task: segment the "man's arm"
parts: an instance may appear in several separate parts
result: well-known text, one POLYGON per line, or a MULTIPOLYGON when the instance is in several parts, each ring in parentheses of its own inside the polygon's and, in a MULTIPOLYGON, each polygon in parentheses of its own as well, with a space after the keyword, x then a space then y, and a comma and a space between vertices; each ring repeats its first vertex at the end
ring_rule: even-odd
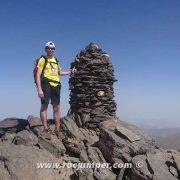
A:
POLYGON ((76 73, 77 71, 75 68, 75 67, 72 69, 64 71, 60 71, 59 74, 60 76, 69 75, 76 73))
POLYGON ((43 98, 44 96, 44 94, 42 90, 41 83, 41 79, 42 69, 40 68, 37 69, 36 81, 36 85, 39 98, 43 98))
POLYGON ((59 75, 62 76, 66 75, 70 75, 71 74, 71 70, 68 70, 64 71, 60 71, 59 75))

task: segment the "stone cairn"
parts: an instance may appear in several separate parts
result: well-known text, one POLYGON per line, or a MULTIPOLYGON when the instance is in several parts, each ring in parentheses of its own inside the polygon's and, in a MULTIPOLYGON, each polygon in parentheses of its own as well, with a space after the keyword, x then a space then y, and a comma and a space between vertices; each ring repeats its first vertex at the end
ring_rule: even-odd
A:
POLYGON ((101 49, 94 43, 90 43, 87 47, 78 54, 76 56, 75 60, 71 64, 71 68, 75 68, 77 71, 73 76, 72 74, 69 80, 70 98, 70 109, 69 114, 74 116, 76 122, 79 127, 98 128, 100 122, 104 121, 111 116, 115 116, 116 112, 116 104, 113 98, 114 98, 113 83, 118 80, 115 79, 113 66, 109 58, 109 55, 101 49))

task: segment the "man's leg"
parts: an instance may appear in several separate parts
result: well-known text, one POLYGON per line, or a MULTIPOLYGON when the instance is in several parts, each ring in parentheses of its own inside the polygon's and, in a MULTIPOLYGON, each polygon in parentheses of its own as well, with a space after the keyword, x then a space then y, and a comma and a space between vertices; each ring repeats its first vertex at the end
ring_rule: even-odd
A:
POLYGON ((53 105, 53 115, 55 122, 55 131, 59 131, 60 129, 60 105, 53 105))
POLYGON ((43 130, 42 134, 44 137, 45 138, 49 140, 51 140, 51 136, 47 123, 47 115, 48 103, 47 105, 43 104, 41 106, 40 113, 40 117, 44 128, 44 132, 43 130))
POLYGON ((42 104, 41 106, 40 113, 40 117, 45 131, 46 130, 48 129, 47 122, 47 114, 48 104, 42 104))
POLYGON ((62 138, 60 136, 60 86, 56 86, 58 87, 52 87, 51 96, 51 103, 53 107, 53 115, 55 122, 55 131, 56 135, 58 138, 58 139, 62 138))

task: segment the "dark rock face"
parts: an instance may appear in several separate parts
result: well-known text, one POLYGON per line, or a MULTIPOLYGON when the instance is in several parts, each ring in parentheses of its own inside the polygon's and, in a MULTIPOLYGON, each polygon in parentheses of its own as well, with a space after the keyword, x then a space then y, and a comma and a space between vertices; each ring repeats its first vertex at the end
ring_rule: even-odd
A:
MULTIPOLYGON (((34 179, 53 180, 57 179, 72 180, 152 180, 175 180, 180 179, 180 152, 173 150, 166 150, 160 149, 152 139, 145 135, 135 126, 122 121, 115 116, 116 107, 113 98, 113 90, 112 86, 114 81, 113 68, 106 54, 104 58, 104 52, 95 45, 91 44, 77 56, 76 60, 72 63, 72 67, 76 67, 79 71, 70 80, 71 91, 70 100, 70 110, 68 116, 61 118, 61 124, 62 140, 58 140, 56 136, 52 133, 52 140, 46 140, 42 135, 43 128, 40 119, 35 117, 31 116, 24 120, 16 119, 6 119, 0 122, 0 179, 11 180, 30 180, 34 179), (78 169, 71 167, 62 169, 54 168, 47 169, 45 168, 37 169, 37 163, 47 163, 47 162, 63 164, 69 162, 73 163, 106 164, 111 165, 107 168, 90 166, 88 169, 82 167, 78 169), (118 167, 110 167, 116 164, 121 165, 118 167)), ((55 129, 53 120, 48 120, 48 125, 52 131, 55 129)))
POLYGON ((71 64, 71 68, 76 68, 77 72, 73 75, 71 77, 69 81, 69 86, 71 91, 70 96, 70 114, 73 114, 77 123, 79 127, 86 127, 94 129, 99 127, 99 123, 105 120, 110 116, 115 116, 116 110, 116 104, 114 100, 113 83, 116 81, 114 75, 114 71, 113 66, 109 58, 109 55, 100 49, 96 44, 90 43, 87 47, 78 54, 75 59, 71 64))

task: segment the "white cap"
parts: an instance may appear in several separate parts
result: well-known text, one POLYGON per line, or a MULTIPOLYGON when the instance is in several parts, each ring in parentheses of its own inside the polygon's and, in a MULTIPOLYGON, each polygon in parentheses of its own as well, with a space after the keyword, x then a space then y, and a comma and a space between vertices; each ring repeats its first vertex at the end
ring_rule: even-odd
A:
POLYGON ((53 42, 50 41, 46 43, 45 46, 45 47, 54 48, 55 48, 55 46, 53 42))

